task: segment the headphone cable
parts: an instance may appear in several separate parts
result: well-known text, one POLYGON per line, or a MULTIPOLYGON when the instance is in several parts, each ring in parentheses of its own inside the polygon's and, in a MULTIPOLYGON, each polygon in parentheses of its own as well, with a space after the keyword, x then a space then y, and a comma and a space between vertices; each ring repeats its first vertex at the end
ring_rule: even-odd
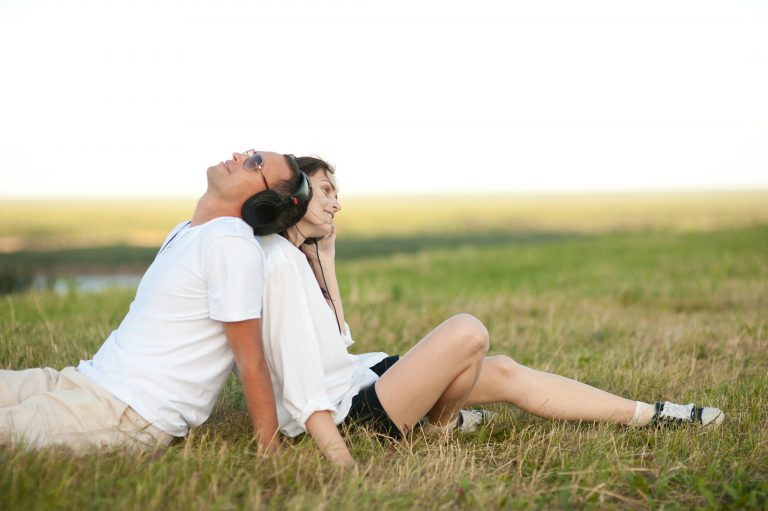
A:
POLYGON ((339 332, 343 334, 339 319, 337 310, 335 304, 328 291, 328 286, 327 282, 319 255, 319 249, 317 243, 315 243, 316 254, 319 267, 320 267, 321 275, 323 280, 324 286, 321 290, 323 294, 330 302, 334 312, 334 317, 337 323, 338 329, 339 327, 339 332))

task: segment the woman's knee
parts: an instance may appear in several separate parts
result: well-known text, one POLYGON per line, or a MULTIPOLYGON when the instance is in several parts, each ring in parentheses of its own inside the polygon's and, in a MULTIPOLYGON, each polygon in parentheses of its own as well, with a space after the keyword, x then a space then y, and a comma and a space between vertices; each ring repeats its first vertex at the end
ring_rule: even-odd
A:
POLYGON ((491 356, 487 359, 493 369, 497 374, 497 376, 506 380, 514 379, 520 372, 523 366, 510 357, 505 355, 491 356))
POLYGON ((489 343, 489 334, 482 322, 470 314, 460 313, 452 317, 448 320, 451 330, 455 335, 456 340, 462 348, 470 350, 473 353, 478 353, 483 355, 488 351, 489 343))

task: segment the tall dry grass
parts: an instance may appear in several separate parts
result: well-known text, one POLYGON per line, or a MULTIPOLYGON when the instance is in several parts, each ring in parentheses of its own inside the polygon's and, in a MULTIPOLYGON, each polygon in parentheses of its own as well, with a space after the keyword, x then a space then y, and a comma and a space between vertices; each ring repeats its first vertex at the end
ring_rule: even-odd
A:
MULTIPOLYGON (((706 232, 641 232, 484 247, 444 248, 385 258, 362 259, 340 263, 346 310, 358 351, 382 350, 400 354, 436 324, 459 310, 474 314, 489 326, 492 353, 504 353, 529 366, 569 376, 619 394, 649 401, 662 399, 709 404, 724 408, 728 421, 715 431, 635 429, 603 424, 560 422, 537 418, 506 405, 490 406, 499 416, 475 434, 456 435, 444 443, 415 434, 403 443, 382 442, 359 427, 344 430, 353 454, 361 462, 357 470, 343 472, 328 465, 308 437, 287 441, 282 456, 266 460, 255 453, 239 384, 230 378, 208 422, 166 451, 152 456, 102 450, 78 457, 58 448, 31 453, 14 446, 0 446, 0 498, 6 509, 284 509, 573 509, 764 509, 768 504, 768 315, 768 228, 757 227, 706 232)), ((0 306, 0 364, 5 367, 64 366, 90 356, 121 319, 131 299, 131 293, 73 294, 28 293, 5 296, 0 306)))

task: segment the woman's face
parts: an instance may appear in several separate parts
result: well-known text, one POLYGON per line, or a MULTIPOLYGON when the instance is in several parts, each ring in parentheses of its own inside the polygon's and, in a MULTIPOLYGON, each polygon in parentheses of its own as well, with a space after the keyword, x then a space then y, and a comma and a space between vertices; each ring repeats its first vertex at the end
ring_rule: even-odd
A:
POLYGON ((312 198, 309 203, 306 214, 299 223, 299 231, 308 238, 322 237, 330 234, 335 215, 342 209, 338 200, 336 184, 333 174, 322 169, 309 176, 313 192, 312 198))

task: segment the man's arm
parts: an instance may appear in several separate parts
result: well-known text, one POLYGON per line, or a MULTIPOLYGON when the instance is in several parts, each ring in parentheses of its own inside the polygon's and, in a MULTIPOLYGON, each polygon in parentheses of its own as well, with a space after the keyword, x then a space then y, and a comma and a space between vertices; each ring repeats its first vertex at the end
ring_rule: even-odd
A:
POLYGON ((263 351, 262 338, 259 318, 244 321, 224 323, 224 328, 227 339, 233 353, 235 361, 243 387, 245 400, 249 414, 259 446, 263 452, 272 453, 279 451, 279 440, 277 430, 277 419, 274 395, 267 363, 263 351))

